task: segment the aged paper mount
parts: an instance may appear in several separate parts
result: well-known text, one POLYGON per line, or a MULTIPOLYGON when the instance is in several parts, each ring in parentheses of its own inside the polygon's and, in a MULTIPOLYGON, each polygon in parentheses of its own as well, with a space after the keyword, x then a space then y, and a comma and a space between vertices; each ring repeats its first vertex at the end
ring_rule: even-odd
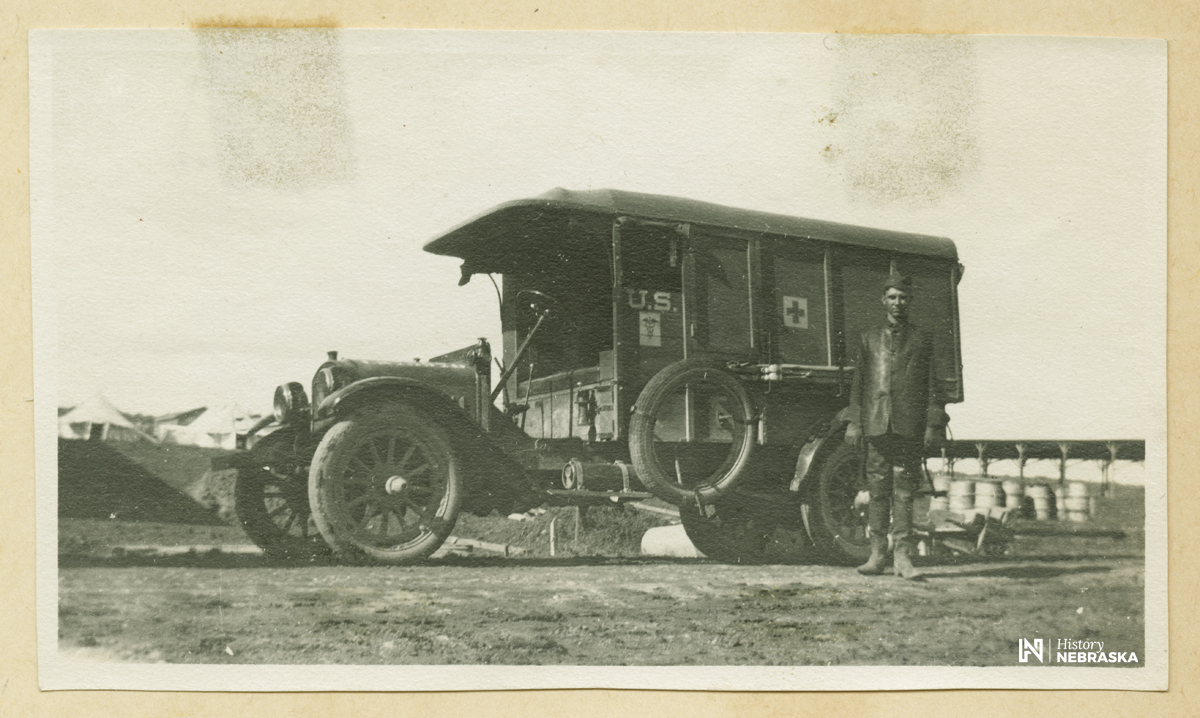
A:
MULTIPOLYGON (((1167 678, 1165 481, 1166 51, 1162 41, 1012 37, 882 38, 794 35, 297 31, 238 34, 157 31, 35 31, 30 34, 31 178, 38 497, 39 658, 41 687, 164 690, 465 690, 590 687, 708 690, 819 690, 991 688, 1163 689, 1167 678), (671 195, 761 211, 952 238, 968 271, 959 290, 966 401, 950 410, 959 437, 1144 441, 1144 638, 1137 668, 1018 666, 1019 618, 998 613, 1015 624, 1006 665, 945 665, 898 651, 876 665, 594 666, 536 665, 200 665, 146 662, 58 639, 68 569, 59 568, 58 411, 102 392, 128 412, 163 415, 201 403, 261 404, 281 380, 306 382, 325 348, 367 358, 429 357, 486 335, 502 347, 491 288, 480 278, 456 292, 457 265, 419 253, 421 243, 501 202, 537 196, 556 186, 671 195)), ((806 567, 755 567, 751 584, 769 573, 785 584, 820 584, 826 574, 806 567)), ((1105 641, 1086 625, 1064 606, 1062 638, 1105 641)), ((253 582, 255 569, 239 569, 238 581, 253 582)))

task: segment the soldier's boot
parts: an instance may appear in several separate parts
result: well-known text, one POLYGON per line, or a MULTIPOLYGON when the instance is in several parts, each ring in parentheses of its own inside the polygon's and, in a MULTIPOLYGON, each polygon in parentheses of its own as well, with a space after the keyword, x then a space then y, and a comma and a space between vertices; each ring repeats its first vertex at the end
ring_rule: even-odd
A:
POLYGON ((911 557, 912 543, 908 538, 898 540, 894 555, 894 574, 908 580, 916 580, 920 578, 921 574, 911 562, 911 557))
POLYGON ((894 491, 892 511, 892 536, 895 547, 894 556, 894 574, 908 580, 918 579, 920 574, 912 564, 911 557, 915 542, 911 535, 912 525, 913 499, 912 488, 915 482, 915 474, 906 468, 902 477, 903 486, 897 485, 894 491))
POLYGON ((886 555, 887 551, 887 539, 886 535, 873 533, 870 538, 871 542, 871 553, 866 563, 857 567, 857 571, 861 574, 868 575, 880 575, 884 573, 887 567, 886 555))

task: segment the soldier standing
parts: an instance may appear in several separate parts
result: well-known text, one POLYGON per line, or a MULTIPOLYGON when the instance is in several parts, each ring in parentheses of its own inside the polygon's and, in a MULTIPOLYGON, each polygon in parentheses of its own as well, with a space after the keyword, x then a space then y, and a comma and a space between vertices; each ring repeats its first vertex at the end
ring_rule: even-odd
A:
POLYGON ((889 519, 894 548, 894 573, 910 580, 920 576, 911 563, 913 496, 921 473, 924 448, 938 443, 945 424, 944 402, 940 401, 933 364, 933 336, 909 322, 909 306, 912 296, 911 279, 893 273, 883 282, 882 302, 886 310, 886 323, 861 333, 857 348, 858 358, 851 391, 849 413, 851 418, 844 440, 858 447, 866 442, 866 471, 870 500, 868 511, 871 547, 870 559, 856 570, 869 576, 885 572, 889 519))

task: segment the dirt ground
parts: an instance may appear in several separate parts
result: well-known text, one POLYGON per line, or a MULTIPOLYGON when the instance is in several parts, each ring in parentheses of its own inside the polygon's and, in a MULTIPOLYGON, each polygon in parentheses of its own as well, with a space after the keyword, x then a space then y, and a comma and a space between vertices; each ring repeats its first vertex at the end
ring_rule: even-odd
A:
POLYGON ((510 664, 1015 665, 1018 638, 1100 639, 1107 650, 1144 652, 1144 540, 1136 529, 1125 539, 1040 537, 1018 538, 1004 557, 925 560, 923 582, 906 582, 892 576, 862 577, 851 568, 827 566, 729 566, 706 561, 594 556, 491 558, 445 558, 406 568, 336 566, 280 567, 257 555, 199 553, 156 558, 95 550, 112 542, 212 545, 245 542, 234 528, 77 521, 60 524, 59 621, 60 650, 68 655, 106 660, 212 663, 510 664))
POLYGON ((330 567, 289 569, 256 567, 246 560, 229 566, 213 565, 64 569, 60 577, 60 647, 100 650, 96 654, 116 660, 221 663, 696 664, 828 665, 835 664, 1014 665, 1018 637, 1095 638, 1116 649, 1143 652, 1143 574, 1138 557, 1097 560, 1011 560, 930 568, 928 581, 912 583, 891 577, 865 578, 846 568, 811 566, 734 567, 699 561, 591 560, 477 560, 397 569, 330 567))

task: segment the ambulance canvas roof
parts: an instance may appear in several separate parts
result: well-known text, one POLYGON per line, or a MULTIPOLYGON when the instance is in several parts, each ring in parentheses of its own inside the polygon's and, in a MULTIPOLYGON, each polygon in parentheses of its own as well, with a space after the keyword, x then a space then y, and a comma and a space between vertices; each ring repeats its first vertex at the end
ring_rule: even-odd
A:
POLYGON ((816 240, 893 252, 924 255, 950 260, 958 259, 954 243, 948 238, 884 230, 736 208, 689 199, 608 189, 575 191, 558 188, 536 198, 511 201, 497 206, 462 223, 428 242, 423 249, 434 254, 459 257, 467 260, 463 273, 495 271, 492 260, 510 252, 524 240, 543 250, 546 242, 561 238, 571 215, 583 213, 599 214, 613 217, 628 216, 649 220, 737 230, 741 232, 816 240))

